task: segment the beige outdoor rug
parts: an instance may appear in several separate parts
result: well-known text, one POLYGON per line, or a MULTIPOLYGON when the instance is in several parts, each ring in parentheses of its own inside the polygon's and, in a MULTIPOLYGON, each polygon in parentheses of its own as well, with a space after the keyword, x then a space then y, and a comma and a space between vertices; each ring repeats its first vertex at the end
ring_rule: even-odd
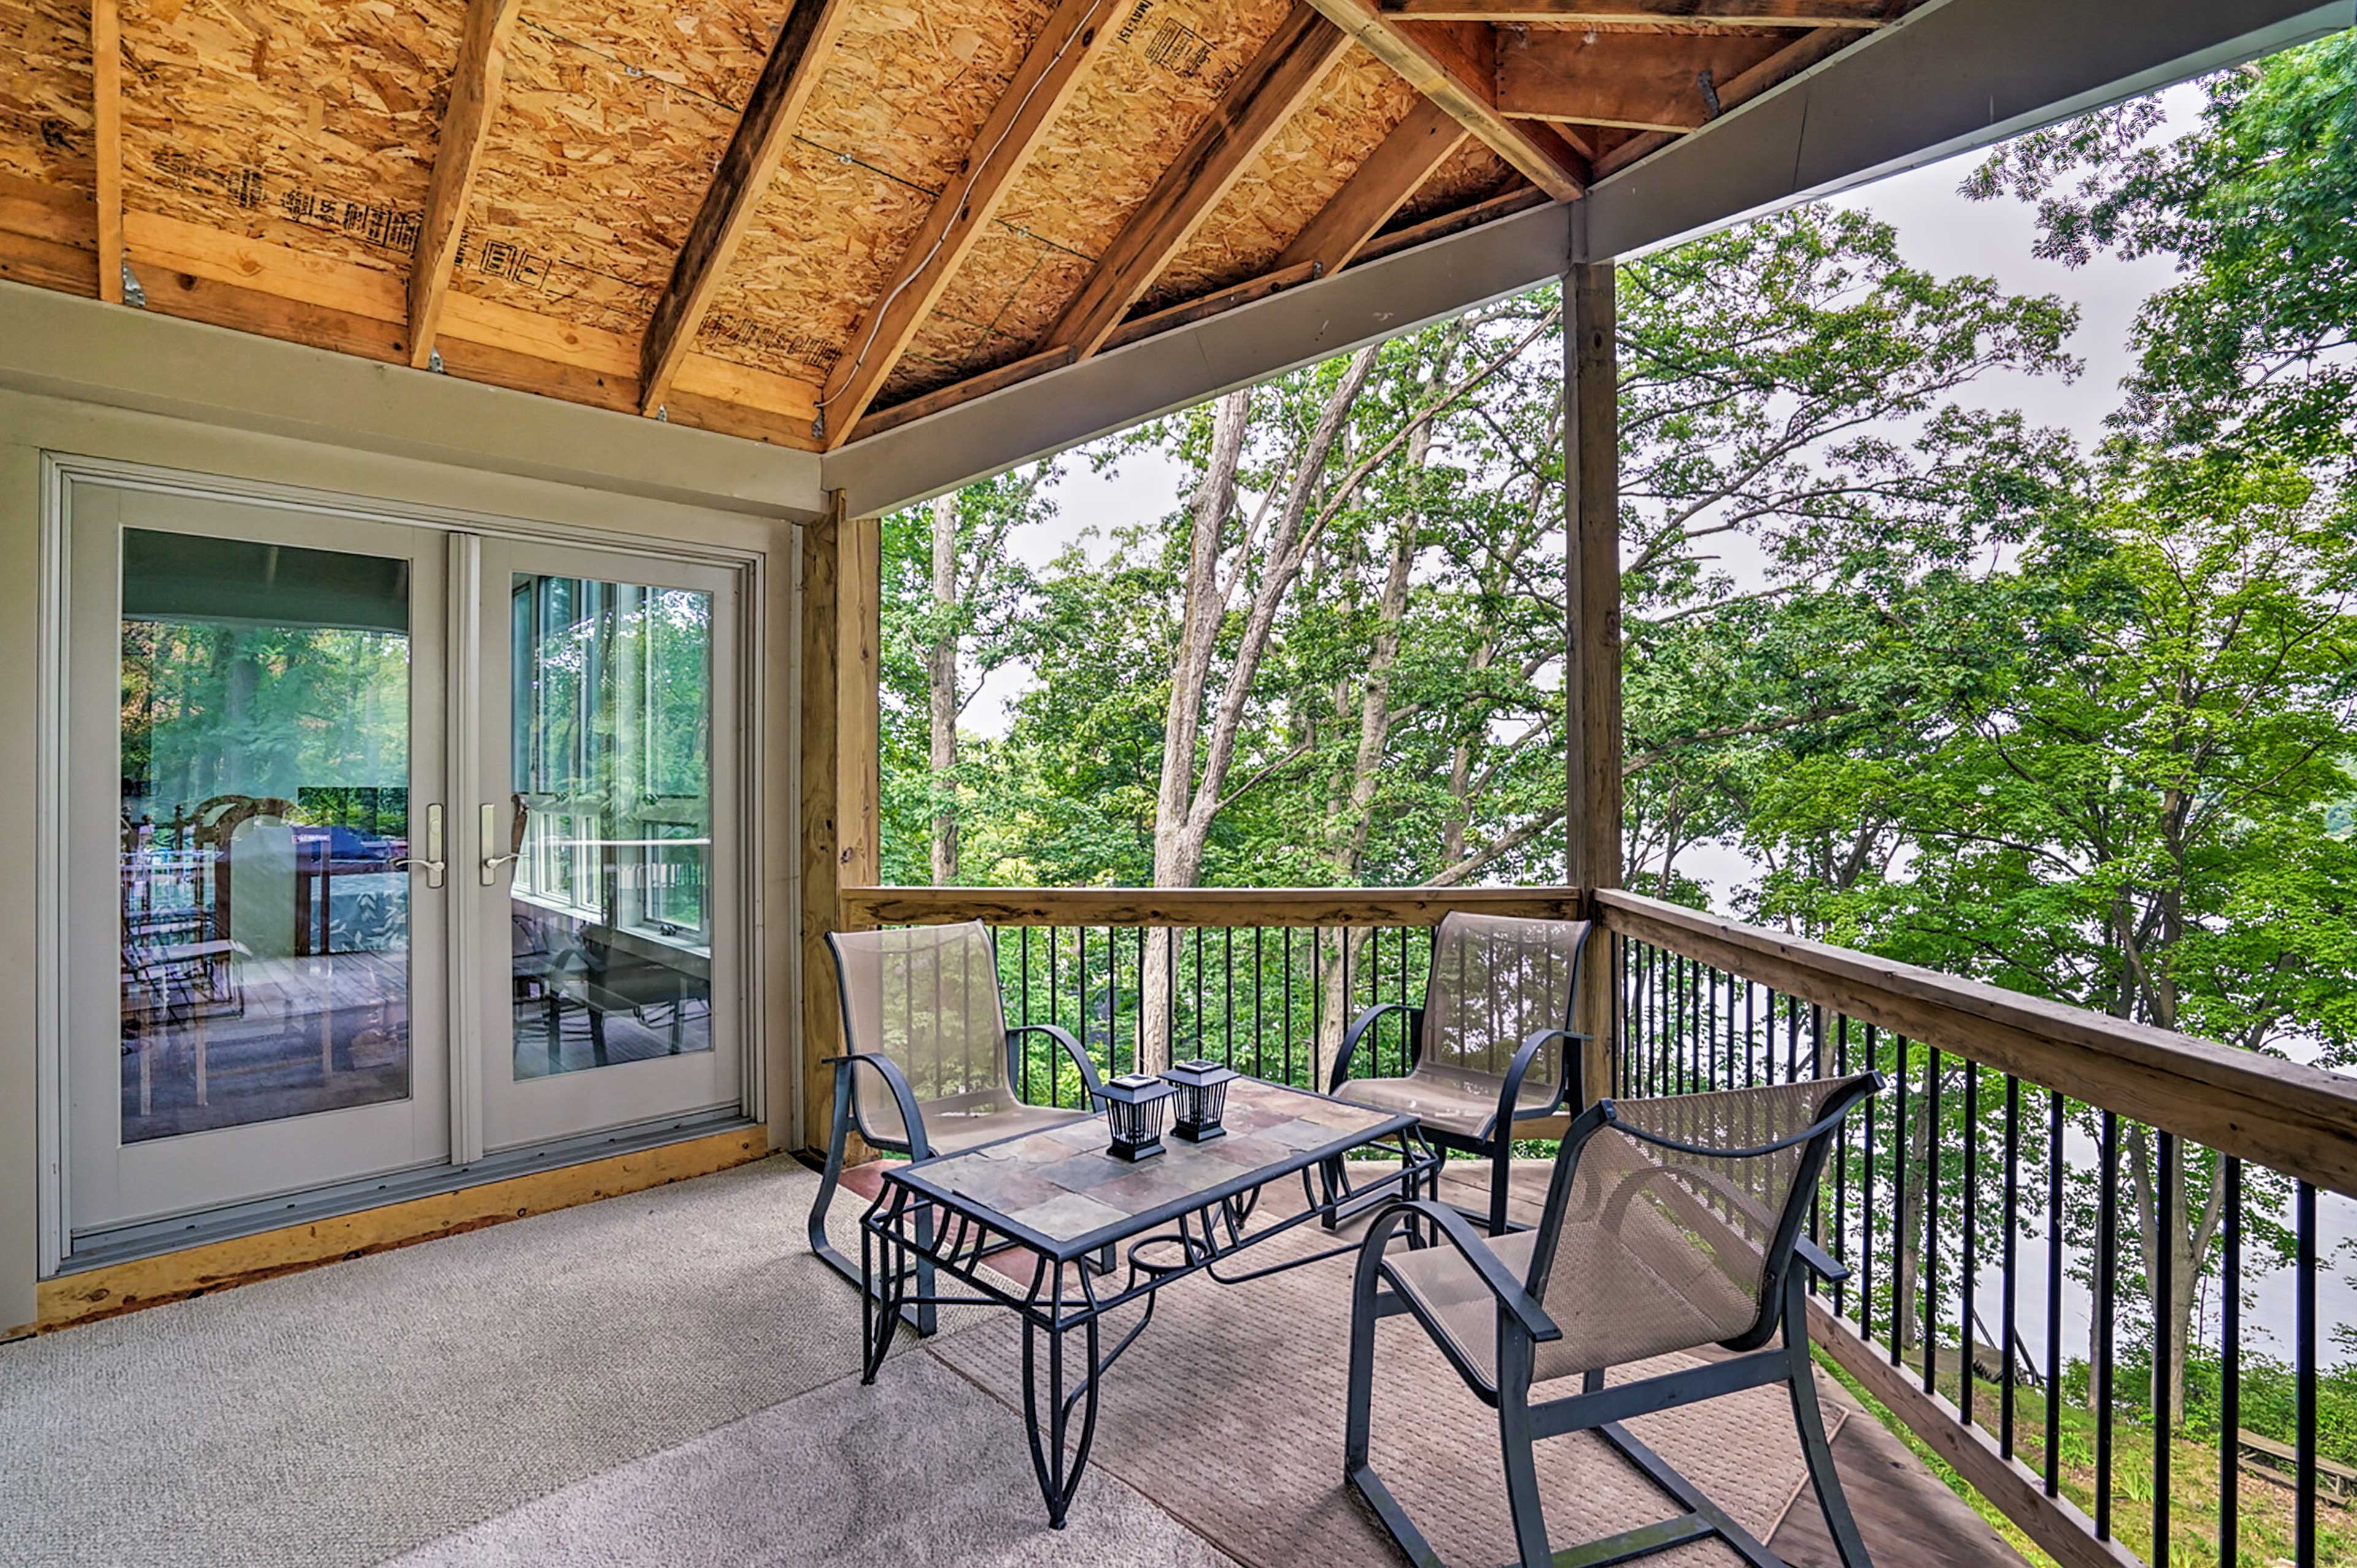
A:
MULTIPOLYGON (((1106 1471, 1137 1487, 1228 1554, 1255 1568, 1294 1568, 1300 1564, 1397 1564, 1401 1557, 1341 1480, 1351 1259, 1347 1255, 1255 1282, 1223 1287, 1199 1275, 1165 1290, 1153 1324, 1107 1376, 1087 1487, 1106 1471)), ((1413 1321, 1396 1317, 1379 1326, 1373 1409, 1373 1465, 1451 1568, 1491 1568, 1516 1558, 1504 1498, 1495 1414, 1469 1392, 1413 1321)), ((1642 1419, 1630 1429, 1765 1541, 1807 1484, 1787 1394, 1773 1386, 1642 1419)), ((1557 1550, 1682 1511, 1595 1436, 1578 1434, 1541 1444, 1538 1464, 1551 1542, 1557 1550)), ((1008 1405, 1004 1441, 1021 1444, 1020 1325, 1006 1313, 1001 1320, 941 1337, 927 1348, 1008 1405)), ((1318 1250, 1332 1239, 1307 1226, 1239 1255, 1233 1273, 1318 1250)), ((1738 1563, 1720 1543, 1706 1541, 1647 1559, 1668 1567, 1738 1563)), ((1134 1320, 1128 1308, 1107 1325, 1116 1332, 1134 1320)), ((1634 1375, 1680 1364, 1668 1357, 1634 1375)))

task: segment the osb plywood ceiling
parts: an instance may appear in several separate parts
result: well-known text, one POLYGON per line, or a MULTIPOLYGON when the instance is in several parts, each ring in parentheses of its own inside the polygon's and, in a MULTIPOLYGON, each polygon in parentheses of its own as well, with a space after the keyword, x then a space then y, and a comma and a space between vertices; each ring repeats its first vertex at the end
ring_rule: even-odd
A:
POLYGON ((1637 160, 1895 18, 1907 0, 0 0, 0 276, 489 382, 817 451, 1360 263, 1555 199, 1637 160))

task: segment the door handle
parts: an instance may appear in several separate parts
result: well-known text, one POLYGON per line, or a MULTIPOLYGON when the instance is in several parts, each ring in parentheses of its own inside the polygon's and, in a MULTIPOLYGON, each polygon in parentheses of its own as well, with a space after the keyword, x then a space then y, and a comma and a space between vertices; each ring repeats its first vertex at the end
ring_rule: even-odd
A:
POLYGON ((405 857, 393 860, 391 864, 393 869, 422 869, 425 873, 428 888, 438 889, 444 886, 447 865, 444 853, 443 807, 436 802, 426 808, 426 852, 425 857, 405 857))
MULTIPOLYGON (((529 807, 522 796, 513 796, 508 853, 495 854, 486 854, 479 862, 480 885, 487 887, 496 886, 499 868, 519 861, 529 807)), ((480 806, 480 844, 487 852, 498 838, 500 808, 496 803, 487 802, 480 806)))

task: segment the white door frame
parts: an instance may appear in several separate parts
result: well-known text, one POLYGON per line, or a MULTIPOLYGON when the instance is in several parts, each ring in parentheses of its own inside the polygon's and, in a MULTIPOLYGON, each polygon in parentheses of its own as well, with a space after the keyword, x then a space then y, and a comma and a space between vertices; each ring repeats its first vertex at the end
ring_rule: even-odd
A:
MULTIPOLYGON (((71 1164, 67 1037, 73 1020, 63 917, 68 895, 65 812, 69 736, 67 592, 72 489, 77 482, 169 493, 370 521, 439 529, 453 535, 451 565, 458 568, 468 551, 465 535, 533 540, 705 563, 726 568, 737 575, 738 751, 736 788, 743 804, 737 895, 740 952, 736 964, 743 1115, 763 1121, 770 1085, 765 1069, 764 925, 761 889, 766 856, 761 760, 768 753, 766 647, 780 631, 765 616, 767 575, 773 564, 799 587, 798 560, 769 564, 760 550, 351 494, 124 459, 50 450, 41 456, 39 693, 34 859, 37 916, 35 1043, 39 1277, 56 1276, 70 1255, 74 1225, 68 1180, 71 1164)), ((458 1107, 467 1041, 456 1029, 450 1036, 453 1163, 479 1155, 481 1124, 458 1107)), ((479 715, 468 682, 457 682, 446 708, 452 731, 463 727, 471 751, 479 715)), ((445 574, 453 607, 467 585, 454 569, 445 574)), ((455 918, 446 923, 455 944, 465 926, 455 918)), ((466 756, 453 749, 445 764, 455 771, 466 756)), ((783 757, 791 802, 793 757, 783 757)), ((795 920, 791 880, 784 919, 795 920)))

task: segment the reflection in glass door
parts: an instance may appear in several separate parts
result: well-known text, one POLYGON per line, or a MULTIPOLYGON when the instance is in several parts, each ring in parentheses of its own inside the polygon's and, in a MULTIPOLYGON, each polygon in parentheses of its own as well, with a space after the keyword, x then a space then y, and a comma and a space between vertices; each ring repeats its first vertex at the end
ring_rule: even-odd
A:
POLYGON ((509 933, 502 1019, 487 1032, 485 1114, 487 1147, 726 1104, 741 1092, 728 998, 733 924, 729 799, 734 733, 716 733, 715 714, 733 712, 733 592, 725 573, 520 544, 486 546, 484 582, 505 584, 506 703, 485 702, 487 772, 496 768, 500 789, 479 808, 483 882, 509 933))
POLYGON ((449 1147, 445 1034, 440 859, 441 534, 78 480, 71 489, 69 811, 70 1223, 84 1230, 441 1160, 449 1147))
POLYGON ((129 528, 122 533, 122 1138, 126 1143, 407 1098, 411 1077, 409 838, 410 585, 406 561, 129 528))

